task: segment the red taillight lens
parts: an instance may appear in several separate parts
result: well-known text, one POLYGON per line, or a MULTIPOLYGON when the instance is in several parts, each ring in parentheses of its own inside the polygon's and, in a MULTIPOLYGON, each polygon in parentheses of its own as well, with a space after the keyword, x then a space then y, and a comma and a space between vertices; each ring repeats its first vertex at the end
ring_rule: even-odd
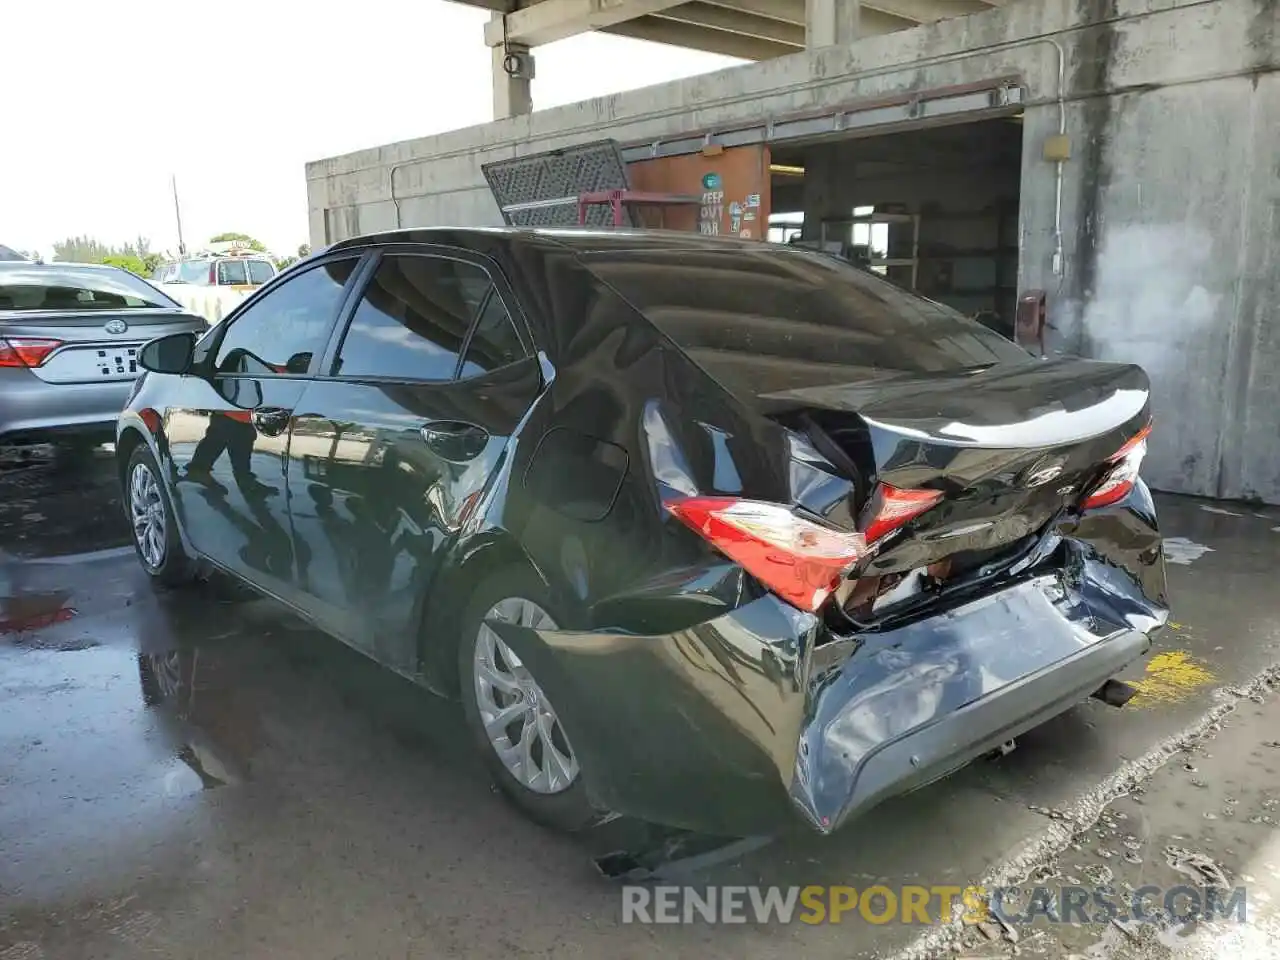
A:
POLYGON ((41 366, 52 352, 61 346, 62 342, 54 339, 9 337, 0 339, 0 367, 21 368, 35 368, 41 366))
POLYGON ((866 520, 863 533, 868 543, 874 544, 886 535, 933 507, 943 498, 942 492, 933 490, 900 488, 881 482, 876 487, 864 513, 866 520))
POLYGON ((1146 441, 1151 431, 1150 423, 1124 445, 1106 461, 1115 464, 1096 487, 1081 502, 1081 509, 1093 509, 1109 506, 1123 500, 1133 489, 1139 476, 1140 467, 1146 452, 1146 441))
POLYGON ((789 603, 808 611, 816 611, 851 567, 866 553, 866 540, 861 534, 831 529, 797 515, 781 504, 732 498, 690 497, 669 501, 666 509, 789 603))
POLYGON ((213 263, 209 263, 208 284, 212 286, 216 284, 216 265, 213 263))
POLYGON ((1108 458, 1108 462, 1118 462, 1123 460, 1140 447, 1145 451, 1145 442, 1152 430, 1153 423, 1149 422, 1136 435, 1129 440, 1114 454, 1108 458))

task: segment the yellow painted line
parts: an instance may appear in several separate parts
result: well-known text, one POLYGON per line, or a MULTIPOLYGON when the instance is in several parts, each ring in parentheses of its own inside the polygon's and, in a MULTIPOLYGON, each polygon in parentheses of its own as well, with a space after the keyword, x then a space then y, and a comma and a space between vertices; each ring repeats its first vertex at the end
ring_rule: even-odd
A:
POLYGON ((1130 683, 1139 691, 1130 702, 1131 707, 1145 707, 1186 701, 1195 690, 1215 682, 1217 677, 1206 665, 1182 651, 1170 651, 1153 655, 1147 663, 1144 678, 1130 683))

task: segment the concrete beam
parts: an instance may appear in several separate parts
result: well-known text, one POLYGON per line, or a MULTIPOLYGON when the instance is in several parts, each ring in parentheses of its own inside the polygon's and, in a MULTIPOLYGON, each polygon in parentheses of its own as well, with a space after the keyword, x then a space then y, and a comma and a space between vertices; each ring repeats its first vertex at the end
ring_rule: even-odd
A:
POLYGON ((515 0, 454 0, 457 2, 470 6, 491 11, 492 12, 507 13, 512 11, 516 5, 515 0))
POLYGON ((806 46, 811 49, 836 45, 844 45, 857 41, 862 35, 860 0, 806 0, 806 46))
POLYGON ((918 23, 932 22, 991 10, 991 5, 983 0, 861 0, 863 10, 874 10, 918 23))
POLYGON ((603 32, 661 43, 701 50, 746 60, 766 60, 799 52, 804 47, 735 34, 686 23, 679 23, 654 16, 647 16, 603 28, 603 32))
POLYGON ((702 4, 745 13, 803 27, 805 23, 805 0, 703 0, 702 4))
POLYGON ((485 41, 490 48, 513 43, 535 46, 549 43, 594 30, 605 29, 679 4, 682 0, 544 0, 524 8, 494 19, 485 26, 485 41))
POLYGON ((916 21, 864 6, 861 10, 860 23, 860 36, 866 38, 912 28, 920 24, 916 21))
POLYGON ((702 2, 688 2, 654 15, 664 20, 705 27, 733 34, 785 43, 798 47, 804 46, 805 26, 792 24, 725 7, 702 2))

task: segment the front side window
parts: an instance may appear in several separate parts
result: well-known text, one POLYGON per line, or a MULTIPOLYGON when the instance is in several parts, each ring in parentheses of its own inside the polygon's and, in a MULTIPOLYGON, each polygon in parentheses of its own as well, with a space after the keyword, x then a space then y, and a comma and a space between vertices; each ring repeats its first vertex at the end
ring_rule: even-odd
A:
POLYGON ((330 328, 342 299, 345 285, 359 261, 355 257, 321 264, 289 279, 252 301, 232 320, 217 350, 214 367, 218 373, 260 376, 306 373, 314 356, 323 352, 330 328))
POLYGON ((383 258, 359 303, 342 343, 334 372, 340 376, 436 381, 453 379, 467 331, 480 310, 491 302, 504 318, 507 312, 492 292, 494 283, 486 271, 476 264, 434 256, 392 255, 383 258))

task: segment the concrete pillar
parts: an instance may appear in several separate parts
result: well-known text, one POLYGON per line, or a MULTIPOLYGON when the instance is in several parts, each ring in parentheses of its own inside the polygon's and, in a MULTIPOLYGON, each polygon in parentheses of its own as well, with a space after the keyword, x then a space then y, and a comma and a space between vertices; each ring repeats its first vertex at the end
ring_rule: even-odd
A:
POLYGON ((824 144, 811 147, 806 151, 804 163, 806 173, 803 188, 804 222, 801 234, 805 240, 816 241, 820 239, 821 221, 825 219, 842 219, 851 216, 854 187, 854 165, 842 152, 839 144, 824 144))
MULTIPOLYGON (((531 83, 533 58, 528 45, 516 43, 507 43, 491 47, 494 120, 498 120, 531 113, 532 109, 531 83), (527 61, 529 68, 526 74, 519 77, 511 76, 505 66, 507 57, 514 54, 527 61)), ((500 21, 504 15, 500 13, 494 13, 493 18, 500 21)))
POLYGON ((849 44, 860 38, 860 0, 806 0, 806 47, 810 49, 828 46, 849 44))

